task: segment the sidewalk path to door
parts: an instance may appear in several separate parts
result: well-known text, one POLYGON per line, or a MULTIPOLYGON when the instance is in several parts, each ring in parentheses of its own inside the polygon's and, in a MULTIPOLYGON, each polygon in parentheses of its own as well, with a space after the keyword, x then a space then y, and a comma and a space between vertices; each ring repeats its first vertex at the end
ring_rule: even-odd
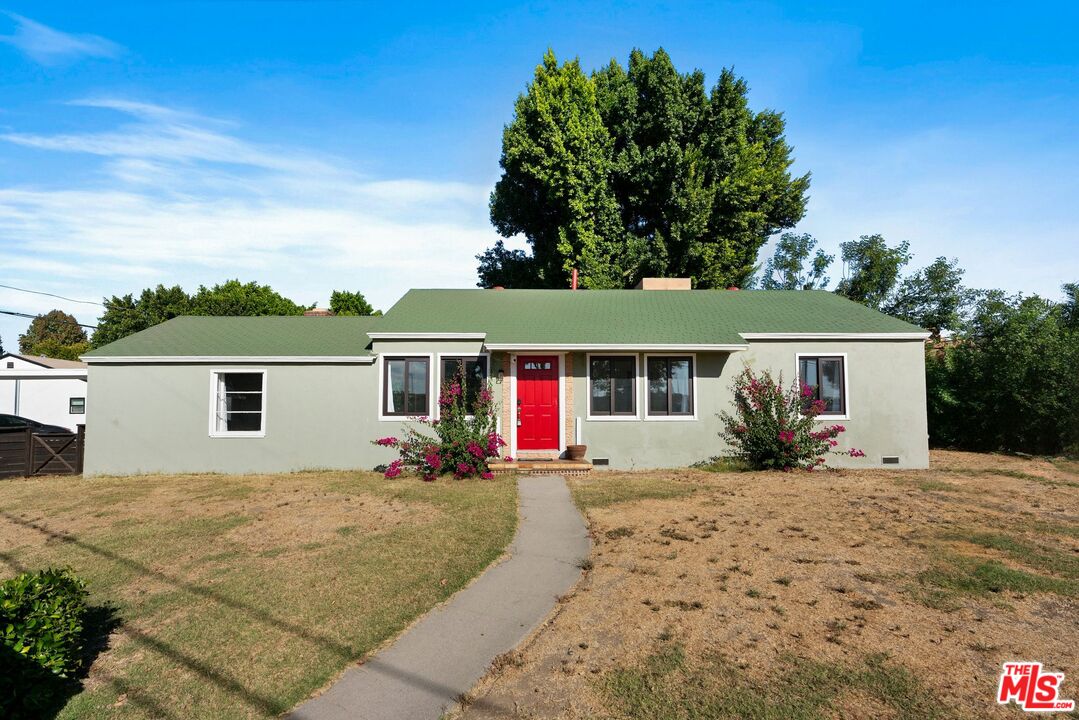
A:
POLYGON ((590 541, 584 521, 574 504, 563 476, 528 477, 519 478, 520 523, 507 560, 491 567, 475 581, 425 616, 387 648, 349 670, 323 694, 302 704, 288 716, 292 720, 436 720, 476 684, 497 656, 516 647, 549 613, 559 597, 569 591, 580 577, 580 562, 590 554, 590 541))

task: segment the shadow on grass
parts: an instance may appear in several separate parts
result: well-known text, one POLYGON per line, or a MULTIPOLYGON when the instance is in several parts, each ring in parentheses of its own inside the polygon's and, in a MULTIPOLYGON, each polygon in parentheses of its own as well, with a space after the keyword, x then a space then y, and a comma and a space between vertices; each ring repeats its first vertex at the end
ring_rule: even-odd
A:
MULTIPOLYGON (((141 574, 234 610, 265 626, 284 631, 299 639, 330 650, 344 663, 354 659, 354 650, 346 644, 285 617, 279 616, 225 594, 154 569, 140 562, 85 541, 70 533, 52 529, 0 510, 0 517, 25 528, 40 533, 53 541, 65 543, 107 559, 141 574)), ((183 651, 133 627, 122 627, 119 631, 133 641, 165 657, 223 690, 263 715, 277 716, 289 709, 273 698, 262 695, 183 651)), ((121 679, 102 673, 100 678, 110 684, 131 703, 141 707, 154 717, 171 718, 177 716, 160 705, 151 697, 128 685, 121 679)), ((421 689, 430 689, 428 680, 400 671, 407 682, 421 689)), ((8 555, 0 553, 0 558, 18 570, 19 564, 8 555)), ((64 702, 82 687, 77 681, 64 698, 64 702)), ((8 718, 6 714, 0 711, 0 718, 8 718)), ((25 717, 51 717, 51 715, 30 716, 25 717)), ((4 683, 0 679, 0 691, 4 683)))
POLYGON ((70 679, 57 676, 34 660, 6 645, 0 645, 0 716, 12 720, 47 718, 55 717, 71 697, 81 691, 90 666, 99 654, 108 649, 110 636, 122 623, 112 606, 91 606, 87 611, 84 621, 83 648, 79 673, 70 679))

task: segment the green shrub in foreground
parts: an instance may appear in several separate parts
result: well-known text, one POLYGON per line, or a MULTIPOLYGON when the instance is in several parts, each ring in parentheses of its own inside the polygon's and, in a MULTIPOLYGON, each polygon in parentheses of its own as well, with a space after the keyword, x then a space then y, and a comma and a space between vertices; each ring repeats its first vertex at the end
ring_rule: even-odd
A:
POLYGON ((27 572, 0 584, 0 717, 33 717, 52 705, 80 668, 82 660, 87 593, 84 582, 66 570, 47 569, 34 573, 27 572))

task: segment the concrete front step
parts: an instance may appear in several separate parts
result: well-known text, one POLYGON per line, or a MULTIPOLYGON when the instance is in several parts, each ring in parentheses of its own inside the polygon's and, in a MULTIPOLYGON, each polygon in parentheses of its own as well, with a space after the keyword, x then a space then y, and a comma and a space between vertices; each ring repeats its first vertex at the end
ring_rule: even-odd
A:
POLYGON ((588 460, 577 461, 554 459, 531 459, 521 458, 513 462, 497 461, 489 461, 488 466, 493 473, 502 474, 518 472, 530 474, 554 475, 583 474, 592 471, 592 465, 588 460))

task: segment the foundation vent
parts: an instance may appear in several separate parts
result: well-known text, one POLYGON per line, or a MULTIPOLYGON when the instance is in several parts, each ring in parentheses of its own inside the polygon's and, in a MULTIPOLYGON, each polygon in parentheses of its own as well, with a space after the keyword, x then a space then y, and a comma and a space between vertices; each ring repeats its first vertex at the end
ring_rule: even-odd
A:
POLYGON ((899 456, 882 456, 882 464, 887 465, 900 465, 900 460, 899 456))
POLYGON ((593 458, 591 461, 593 466, 609 466, 609 458, 593 458))

